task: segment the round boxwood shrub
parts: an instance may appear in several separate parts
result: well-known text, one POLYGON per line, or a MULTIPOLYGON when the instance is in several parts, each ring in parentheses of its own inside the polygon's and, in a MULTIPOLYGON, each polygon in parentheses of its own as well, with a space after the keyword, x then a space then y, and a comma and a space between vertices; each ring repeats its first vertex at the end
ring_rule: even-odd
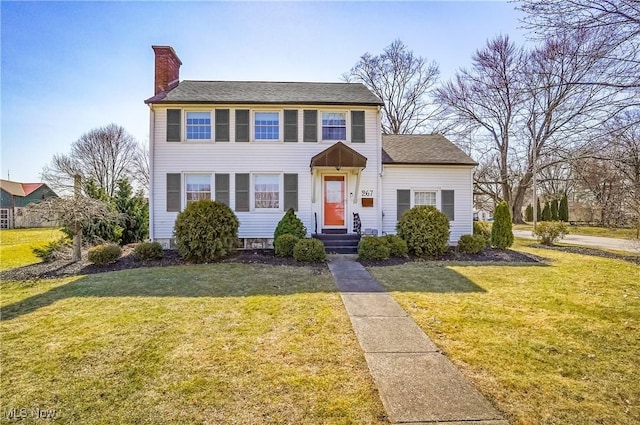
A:
POLYGON ((497 205, 494 215, 494 219, 491 231, 491 245, 498 249, 504 249, 511 246, 513 244, 514 238, 512 228, 511 215, 509 209, 509 207, 504 200, 497 205))
POLYGON ((290 234, 283 234, 278 237, 275 241, 274 247, 275 249, 275 254, 280 257, 292 257, 294 248, 300 238, 294 235, 290 234))
POLYGON ((101 244, 93 247, 88 250, 88 260, 98 266, 103 266, 116 261, 121 255, 121 249, 118 245, 114 244, 101 244))
POLYGON ((274 247, 277 240, 281 235, 288 234, 295 236, 300 239, 305 238, 307 230, 301 220, 297 217, 293 208, 289 208, 285 214, 279 222, 275 230, 274 235, 274 247))
POLYGON ((139 259, 147 261, 148 260, 157 260, 162 259, 164 255, 164 251, 162 245, 158 242, 142 242, 137 244, 134 250, 134 253, 139 259))
POLYGON ((390 257, 402 258, 407 257, 408 253, 408 249, 407 244, 400 236, 396 235, 387 235, 382 238, 385 239, 390 250, 390 257))
POLYGON ((365 236, 360 241, 358 245, 358 258, 364 260, 384 260, 390 258, 390 248, 388 242, 384 237, 370 236, 365 236))
POLYGON ((419 257, 436 256, 448 250, 449 228, 449 221, 446 215, 432 206, 416 206, 405 212, 400 219, 397 225, 397 233, 402 239, 406 241, 409 251, 419 257))
POLYGON ((305 238, 298 241, 294 247, 293 256, 297 261, 304 262, 321 262, 325 260, 326 256, 324 245, 320 240, 312 238, 305 238))
POLYGON ((491 246, 491 226, 489 222, 479 221, 473 221, 473 235, 481 235, 483 238, 485 243, 485 247, 491 246))
POLYGON ((459 252, 469 253, 474 254, 481 252, 485 247, 485 240, 483 236, 478 234, 472 235, 466 235, 461 236, 458 242, 457 248, 459 252))
POLYGON ((551 221, 549 222, 541 222, 537 224, 536 228, 533 232, 533 235, 537 237, 543 244, 548 245, 552 245, 559 239, 561 239, 570 232, 566 223, 559 221, 551 221))
POLYGON ((239 222, 232 210, 224 203, 207 200, 201 200, 188 205, 183 211, 179 213, 175 223, 174 232, 176 239, 176 247, 181 256, 187 260, 200 263, 214 261, 228 255, 236 250, 237 244, 239 222))

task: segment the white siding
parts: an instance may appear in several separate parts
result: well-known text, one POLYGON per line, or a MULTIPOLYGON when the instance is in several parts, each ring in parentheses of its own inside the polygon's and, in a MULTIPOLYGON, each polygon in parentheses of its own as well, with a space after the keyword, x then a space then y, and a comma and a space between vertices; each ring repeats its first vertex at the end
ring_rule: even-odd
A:
POLYGON ((397 189, 413 190, 437 190, 437 205, 440 209, 440 190, 454 190, 454 220, 450 224, 450 244, 455 245, 462 234, 471 234, 473 229, 473 182, 472 177, 473 167, 461 166, 416 166, 384 165, 382 182, 383 190, 383 231, 390 234, 396 234, 397 212, 397 189))
MULTIPOLYGON (((314 212, 320 222, 322 202, 322 185, 317 181, 315 203, 312 203, 312 176, 309 163, 313 156, 331 146, 334 142, 303 143, 303 109, 314 109, 319 111, 318 117, 320 122, 322 111, 336 111, 365 110, 366 143, 350 143, 350 114, 347 114, 347 145, 368 158, 367 166, 361 175, 359 190, 374 190, 374 208, 361 208, 359 193, 355 193, 356 176, 348 170, 332 170, 334 174, 348 173, 347 192, 353 194, 358 203, 348 202, 347 211, 348 230, 352 230, 352 212, 359 212, 363 227, 379 228, 379 210, 377 188, 381 147, 381 137, 377 107, 330 107, 306 106, 293 107, 284 105, 259 108, 247 105, 185 106, 154 105, 151 116, 153 120, 152 179, 152 234, 154 239, 171 238, 177 213, 166 212, 166 173, 221 173, 230 174, 230 204, 233 210, 235 203, 235 173, 298 173, 298 214, 311 234, 314 230, 314 212), (199 110, 230 109, 230 142, 191 142, 187 143, 166 142, 166 109, 183 108, 183 130, 184 128, 184 110, 199 110), (299 143, 263 142, 235 143, 235 109, 282 111, 286 109, 298 109, 299 143)), ((282 209, 276 212, 235 212, 240 222, 239 238, 272 238, 276 226, 284 213, 282 209)), ((182 195, 184 208, 184 180, 183 176, 182 195)), ((318 222, 318 232, 323 227, 318 222)))

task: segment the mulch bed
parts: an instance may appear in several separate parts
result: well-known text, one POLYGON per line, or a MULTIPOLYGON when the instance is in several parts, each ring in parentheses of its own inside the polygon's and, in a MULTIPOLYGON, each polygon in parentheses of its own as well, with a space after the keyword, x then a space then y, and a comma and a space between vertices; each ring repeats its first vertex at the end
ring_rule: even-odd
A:
MULTIPOLYGON (((25 281, 52 278, 61 278, 70 276, 91 274, 146 267, 162 267, 191 264, 181 258, 175 250, 165 250, 163 260, 145 261, 139 259, 134 255, 132 247, 124 247, 122 257, 115 262, 105 266, 98 267, 87 261, 85 252, 83 261, 71 262, 70 256, 61 258, 50 262, 43 262, 0 272, 0 280, 12 280, 25 281)), ((421 262, 430 261, 453 262, 520 263, 538 263, 545 262, 544 258, 508 249, 502 250, 489 248, 478 254, 466 254, 452 250, 434 259, 427 260, 415 257, 401 258, 396 258, 380 261, 359 260, 362 265, 375 267, 399 265, 409 262, 421 262)), ((300 267, 310 267, 318 271, 328 268, 326 263, 314 264, 301 263, 292 258, 283 258, 275 256, 272 250, 243 250, 219 262, 226 263, 282 265, 300 267)), ((537 244, 532 246, 537 248, 559 250, 564 252, 595 256, 614 259, 621 259, 636 264, 640 264, 640 256, 622 255, 596 249, 570 246, 549 246, 537 244)))

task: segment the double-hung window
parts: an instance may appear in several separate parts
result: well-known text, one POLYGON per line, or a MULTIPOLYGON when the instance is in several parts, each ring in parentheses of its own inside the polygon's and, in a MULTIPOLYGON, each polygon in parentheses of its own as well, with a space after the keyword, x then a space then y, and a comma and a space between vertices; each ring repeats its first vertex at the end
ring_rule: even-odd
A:
POLYGON ((280 195, 281 189, 280 174, 253 174, 254 186, 254 209, 280 209, 280 195))
POLYGON ((346 140, 346 113, 340 112, 322 112, 322 140, 346 140))
POLYGON ((414 206, 420 206, 424 205, 429 206, 436 206, 436 191, 414 191, 414 206))
POLYGON ((186 204, 188 205, 201 199, 211 200, 211 175, 207 174, 186 174, 185 176, 186 192, 186 204))
POLYGON ((254 112, 254 139, 257 141, 278 141, 280 138, 280 116, 278 112, 254 112))
POLYGON ((211 140, 211 112, 204 112, 186 111, 186 136, 187 140, 211 140))

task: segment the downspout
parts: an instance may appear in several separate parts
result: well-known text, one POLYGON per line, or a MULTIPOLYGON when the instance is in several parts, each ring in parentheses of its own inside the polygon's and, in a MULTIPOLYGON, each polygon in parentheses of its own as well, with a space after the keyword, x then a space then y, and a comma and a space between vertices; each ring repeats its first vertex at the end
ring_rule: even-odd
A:
POLYGON ((155 136, 154 138, 155 128, 155 113, 153 108, 153 104, 149 104, 150 112, 149 137, 149 202, 149 239, 154 242, 154 182, 155 178, 154 173, 154 144, 155 136))

